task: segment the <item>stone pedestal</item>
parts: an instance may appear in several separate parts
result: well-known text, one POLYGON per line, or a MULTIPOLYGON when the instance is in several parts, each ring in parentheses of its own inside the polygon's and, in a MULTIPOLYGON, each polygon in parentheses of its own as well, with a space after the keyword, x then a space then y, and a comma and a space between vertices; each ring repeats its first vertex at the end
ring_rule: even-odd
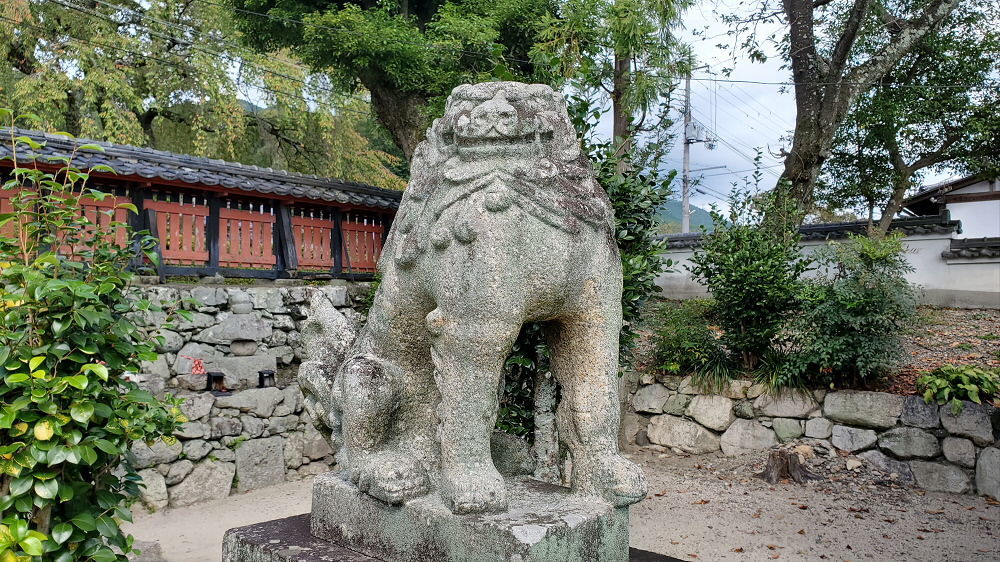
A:
POLYGON ((379 559, 403 562, 435 560, 444 561, 587 561, 598 560, 609 562, 628 560, 629 517, 627 508, 614 508, 605 502, 577 497, 564 488, 525 478, 508 478, 509 510, 494 514, 453 515, 437 494, 432 493, 399 506, 390 506, 362 493, 339 473, 329 472, 314 479, 311 528, 313 535, 379 559))

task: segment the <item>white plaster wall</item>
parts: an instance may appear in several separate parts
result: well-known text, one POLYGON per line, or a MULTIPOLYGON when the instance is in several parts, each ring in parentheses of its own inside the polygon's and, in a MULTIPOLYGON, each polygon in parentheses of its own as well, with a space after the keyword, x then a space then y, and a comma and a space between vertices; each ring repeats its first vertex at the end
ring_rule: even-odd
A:
POLYGON ((961 238, 1000 237, 1000 200, 994 201, 988 201, 948 203, 947 207, 953 220, 960 220, 962 224, 961 238))
MULTIPOLYGON (((915 270, 906 276, 909 281, 919 286, 921 290, 920 303, 933 305, 966 308, 1000 308, 1000 259, 952 260, 946 261, 941 255, 950 245, 951 238, 939 235, 909 237, 904 242, 907 249, 907 258, 915 270)), ((708 293, 705 287, 695 281, 686 267, 693 252, 690 248, 664 252, 663 256, 678 262, 671 272, 662 273, 656 281, 663 291, 660 296, 671 299, 683 299, 705 297, 708 293)), ((820 241, 808 241, 802 244, 803 253, 812 253, 827 243, 820 241)))

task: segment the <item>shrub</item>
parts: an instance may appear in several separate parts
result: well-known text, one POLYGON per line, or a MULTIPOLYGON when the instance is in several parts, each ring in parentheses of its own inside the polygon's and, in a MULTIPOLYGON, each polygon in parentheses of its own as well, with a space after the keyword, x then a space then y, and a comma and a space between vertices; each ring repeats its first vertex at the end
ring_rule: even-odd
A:
POLYGON ((963 407, 963 400, 968 400, 978 404, 995 397, 1000 393, 1000 369, 988 369, 972 366, 963 366, 945 365, 919 378, 916 385, 927 403, 935 402, 942 405, 950 402, 954 414, 960 413, 963 407))
POLYGON ((713 309, 713 302, 706 299, 691 299, 676 305, 668 303, 661 307, 655 319, 654 352, 660 369, 667 373, 684 375, 691 374, 698 386, 708 389, 717 389, 731 378, 732 370, 728 354, 721 344, 710 326, 710 319, 713 309))
MULTIPOLYGON (((800 286, 799 277, 809 267, 809 260, 800 256, 798 248, 799 237, 795 228, 777 229, 765 225, 765 215, 773 215, 774 203, 769 195, 752 196, 747 189, 736 189, 729 199, 729 212, 724 214, 715 207, 711 211, 715 231, 705 234, 702 247, 693 254, 690 270, 694 277, 705 284, 715 301, 715 314, 723 332, 721 340, 725 347, 738 356, 745 370, 754 371, 765 353, 772 348, 775 338, 796 306, 800 286)), ((760 181, 759 169, 754 176, 760 181)))
MULTIPOLYGON (((36 167, 16 168, 3 188, 19 191, 12 200, 13 212, 0 216, 0 379, 0 436, 0 560, 125 560, 133 539, 122 534, 118 523, 130 520, 129 499, 138 495, 140 478, 123 459, 132 441, 170 437, 181 415, 173 402, 161 402, 124 377, 139 370, 139 361, 156 359, 152 344, 125 315, 132 310, 150 306, 148 302, 131 302, 124 294, 133 276, 126 268, 138 250, 149 250, 153 241, 141 236, 122 248, 114 244, 113 233, 126 225, 114 223, 99 228, 80 212, 83 198, 102 199, 107 195, 86 187, 87 174, 72 169, 68 158, 57 173, 47 173, 36 167), (125 476, 114 473, 120 465, 125 476)), ((10 135, 16 153, 37 143, 10 135)), ((0 118, 15 124, 9 111, 0 110, 0 118)))
POLYGON ((832 244, 817 253, 817 261, 828 274, 805 284, 802 294, 802 313, 790 326, 791 350, 786 370, 787 384, 811 386, 864 386, 887 374, 897 365, 903 354, 902 333, 916 319, 916 296, 914 287, 906 280, 905 274, 912 269, 906 259, 901 237, 870 238, 862 236, 852 236, 845 242, 832 244))

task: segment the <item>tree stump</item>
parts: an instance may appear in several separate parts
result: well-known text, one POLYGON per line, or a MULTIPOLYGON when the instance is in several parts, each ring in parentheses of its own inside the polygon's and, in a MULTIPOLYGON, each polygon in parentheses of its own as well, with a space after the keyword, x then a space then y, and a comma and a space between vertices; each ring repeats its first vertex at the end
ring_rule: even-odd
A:
POLYGON ((763 471, 756 476, 772 484, 784 480, 792 480, 801 484, 811 480, 821 480, 822 478, 809 470, 802 462, 799 455, 795 452, 787 449, 778 449, 770 451, 766 465, 763 471))

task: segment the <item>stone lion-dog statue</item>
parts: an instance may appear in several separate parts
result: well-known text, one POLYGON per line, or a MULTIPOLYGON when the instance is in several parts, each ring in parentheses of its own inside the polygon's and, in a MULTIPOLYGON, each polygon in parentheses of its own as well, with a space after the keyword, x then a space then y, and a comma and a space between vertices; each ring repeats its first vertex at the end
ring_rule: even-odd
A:
POLYGON ((436 490, 452 513, 497 512, 507 508, 507 488, 491 457, 491 439, 498 413, 498 390, 506 358, 524 323, 542 322, 551 352, 551 368, 562 390, 557 416, 559 437, 572 459, 571 489, 577 494, 600 497, 620 508, 644 498, 647 489, 641 469, 619 453, 618 352, 622 313, 622 272, 609 199, 595 179, 591 163, 582 152, 562 95, 547 87, 506 81, 457 86, 448 99, 443 117, 434 121, 412 159, 412 176, 378 264, 383 277, 365 325, 350 348, 328 334, 337 332, 325 303, 314 301, 310 319, 313 336, 299 376, 312 417, 338 450, 337 461, 362 492, 394 505, 436 490))

